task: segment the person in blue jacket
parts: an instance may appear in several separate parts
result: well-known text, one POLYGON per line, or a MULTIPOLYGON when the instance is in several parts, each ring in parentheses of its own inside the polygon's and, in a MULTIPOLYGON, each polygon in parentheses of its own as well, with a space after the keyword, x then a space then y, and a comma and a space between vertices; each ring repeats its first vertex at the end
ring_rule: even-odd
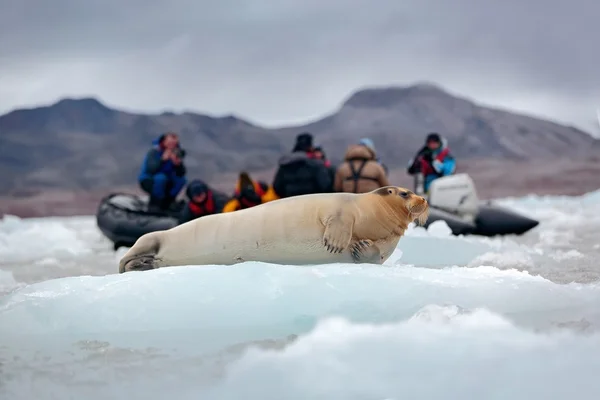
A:
POLYGON ((425 145, 417 154, 415 158, 411 160, 408 172, 411 176, 420 172, 423 176, 423 189, 427 194, 430 184, 437 178, 454 174, 456 169, 456 163, 455 159, 451 153, 446 140, 441 137, 438 133, 430 133, 426 138, 425 145))
POLYGON ((181 148, 178 135, 172 132, 168 132, 153 141, 153 147, 149 150, 144 159, 140 173, 138 177, 138 181, 142 189, 150 195, 149 209, 156 210, 167 210, 173 202, 186 183, 186 170, 183 160, 185 156, 185 150, 181 148))

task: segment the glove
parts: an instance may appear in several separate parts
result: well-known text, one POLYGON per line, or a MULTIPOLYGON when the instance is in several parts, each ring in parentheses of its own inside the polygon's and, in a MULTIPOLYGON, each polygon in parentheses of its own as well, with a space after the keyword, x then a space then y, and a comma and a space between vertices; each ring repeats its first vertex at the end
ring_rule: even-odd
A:
POLYGON ((443 163, 436 159, 431 162, 432 166, 436 171, 436 172, 441 173, 443 169, 443 163))

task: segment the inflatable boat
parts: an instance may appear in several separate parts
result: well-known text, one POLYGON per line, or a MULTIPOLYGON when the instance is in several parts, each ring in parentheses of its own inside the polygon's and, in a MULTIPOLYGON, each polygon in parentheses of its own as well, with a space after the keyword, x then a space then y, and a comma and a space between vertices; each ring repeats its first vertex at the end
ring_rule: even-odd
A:
POLYGON ((121 193, 115 193, 109 195, 102 199, 98 207, 96 215, 97 225, 103 235, 113 242, 115 251, 120 247, 131 247, 140 236, 153 231, 169 229, 178 225, 178 216, 184 203, 177 203, 167 212, 161 213, 148 211, 148 199, 136 195, 121 193))
MULTIPOLYGON (((439 178, 431 183, 428 198, 430 205, 430 214, 425 227, 438 220, 444 220, 454 235, 475 235, 488 236, 522 234, 536 227, 539 222, 488 201, 479 201, 472 179, 466 174, 457 174, 450 176, 439 178)), ((149 232, 169 229, 178 225, 178 216, 185 203, 179 202, 168 212, 160 213, 148 211, 148 199, 140 196, 122 193, 113 193, 102 199, 97 210, 97 226, 106 237, 113 242, 115 251, 120 247, 131 247, 139 237, 149 232)))
POLYGON ((501 206, 496 205, 491 201, 479 201, 474 183, 468 174, 457 174, 436 179, 430 184, 428 199, 430 206, 430 215, 425 227, 436 221, 441 220, 445 221, 454 235, 478 235, 490 237, 500 235, 520 235, 532 229, 538 225, 539 221, 527 217, 501 206))

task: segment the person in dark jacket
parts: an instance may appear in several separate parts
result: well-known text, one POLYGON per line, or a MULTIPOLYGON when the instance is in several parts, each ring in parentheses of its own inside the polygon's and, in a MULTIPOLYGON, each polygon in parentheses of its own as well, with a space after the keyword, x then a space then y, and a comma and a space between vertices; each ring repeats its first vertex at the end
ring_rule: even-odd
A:
POLYGON ((222 212, 224 206, 228 200, 228 197, 224 194, 214 191, 204 182, 196 179, 190 182, 187 187, 185 193, 188 199, 187 203, 182 210, 179 216, 179 224, 181 224, 205 216, 222 212))
POLYGON ((278 197, 283 198, 294 196, 307 194, 331 192, 333 189, 333 182, 332 175, 322 160, 313 158, 313 138, 311 134, 306 132, 299 134, 296 138, 296 143, 291 153, 281 157, 278 164, 278 169, 275 175, 273 183, 273 188, 278 197))
POLYGON ((153 141, 153 147, 149 150, 144 159, 140 173, 138 177, 138 181, 142 189, 150 195, 149 208, 154 209, 166 210, 173 202, 186 183, 186 169, 183 162, 185 155, 185 151, 180 147, 178 135, 172 132, 160 136, 159 138, 153 141))

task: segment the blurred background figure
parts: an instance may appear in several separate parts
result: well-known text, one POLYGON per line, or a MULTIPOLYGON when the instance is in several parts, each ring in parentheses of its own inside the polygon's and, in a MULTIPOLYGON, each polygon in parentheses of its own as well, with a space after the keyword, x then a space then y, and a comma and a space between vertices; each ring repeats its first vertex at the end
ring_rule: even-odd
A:
POLYGON ((150 195, 148 206, 149 210, 154 211, 165 211, 169 208, 186 183, 186 169, 183 162, 185 155, 185 151, 181 148, 178 135, 172 131, 162 135, 152 143, 153 147, 148 151, 143 161, 142 167, 138 179, 139 185, 144 191, 150 195))
POLYGON ((323 160, 314 158, 313 136, 307 132, 299 134, 296 138, 296 142, 291 153, 284 155, 279 159, 278 168, 273 181, 273 188, 278 197, 282 198, 299 195, 328 192, 332 191, 333 183, 331 174, 323 160))
POLYGON ((223 212, 230 212, 252 207, 278 198, 272 187, 268 186, 266 183, 252 180, 247 172, 241 172, 235 189, 233 198, 229 200, 223 209, 223 212))
POLYGON ((188 199, 179 216, 179 223, 181 224, 203 216, 220 213, 228 200, 227 196, 222 193, 217 192, 211 189, 204 181, 196 179, 190 182, 186 189, 186 195, 188 199))
MULTIPOLYGON (((432 181, 440 177, 451 175, 455 173, 456 165, 455 159, 451 154, 446 140, 441 137, 438 133, 430 133, 426 138, 425 145, 419 151, 413 160, 409 164, 408 173, 411 175, 420 175, 423 179, 422 185, 424 193, 426 194, 432 181)), ((416 186, 421 184, 417 182, 416 186)))
POLYGON ((348 146, 345 156, 345 160, 337 169, 335 176, 334 190, 338 192, 363 193, 371 191, 383 186, 388 186, 389 184, 385 171, 379 162, 376 161, 376 154, 371 148, 360 144, 356 144, 348 146))

